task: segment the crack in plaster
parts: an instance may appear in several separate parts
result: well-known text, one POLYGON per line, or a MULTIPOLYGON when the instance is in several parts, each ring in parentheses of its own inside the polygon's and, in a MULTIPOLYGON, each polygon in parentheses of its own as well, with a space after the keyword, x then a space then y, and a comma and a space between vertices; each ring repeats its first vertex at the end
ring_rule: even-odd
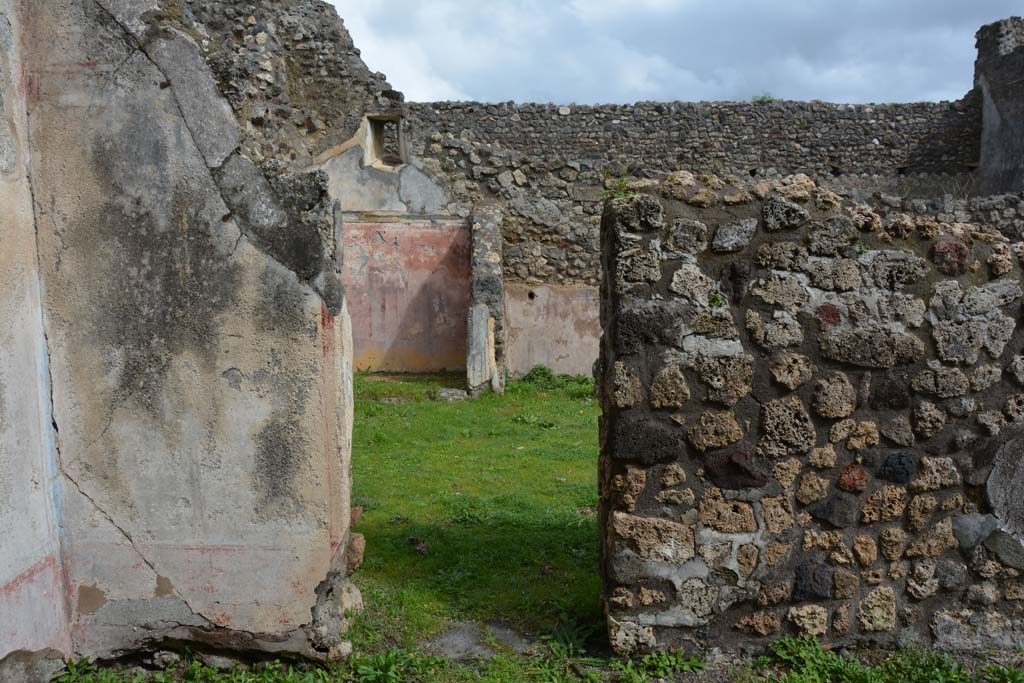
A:
MULTIPOLYGON (((230 206, 197 139, 171 80, 160 66, 147 51, 144 43, 138 40, 113 12, 98 0, 93 3, 118 26, 123 34, 126 45, 142 54, 161 75, 169 86, 178 112, 194 148, 202 159, 212 183, 229 213, 230 206)), ((146 566, 157 576, 163 575, 136 545, 131 535, 83 489, 80 483, 65 470, 58 446, 57 455, 59 471, 92 506, 122 535, 146 566)), ((335 567, 338 558, 343 557, 343 550, 339 548, 324 579, 318 582, 314 592, 317 598, 310 610, 310 622, 295 628, 292 632, 305 632, 316 625, 318 612, 328 593, 340 589, 339 577, 343 573, 335 567)), ((263 639, 276 640, 281 637, 233 628, 229 629, 217 625, 206 616, 192 607, 188 600, 175 588, 174 593, 191 612, 205 622, 210 630, 241 634, 255 641, 263 639)), ((264 257, 296 275, 301 286, 317 295, 320 300, 327 305, 318 291, 303 282, 293 270, 259 247, 254 238, 235 221, 239 233, 232 252, 234 256, 243 239, 260 252, 264 257)), ((91 448, 110 431, 117 408, 132 395, 128 394, 116 400, 111 408, 106 425, 98 437, 86 447, 91 448)), ((335 231, 340 233, 339 220, 340 205, 336 201, 332 207, 335 218, 335 231)), ((55 413, 51 409, 52 425, 55 436, 59 436, 55 413)), ((51 375, 50 390, 51 407, 54 400, 54 391, 51 375)), ((335 257, 335 267, 340 270, 340 259, 335 257)), ((38 239, 38 223, 36 223, 37 243, 38 239)), ((37 261, 41 257, 37 248, 37 261)), ((47 352, 49 355, 49 343, 47 338, 47 352)), ((231 154, 238 154, 237 147, 231 154)))
MULTIPOLYGON (((79 482, 61 467, 60 472, 91 505, 104 518, 120 533, 129 544, 134 552, 154 575, 154 577, 166 575, 158 570, 152 561, 139 549, 131 535, 91 496, 84 489, 79 482)), ((204 629, 212 633, 216 632, 238 634, 245 636, 254 641, 266 640, 270 642, 287 639, 271 634, 264 634, 237 628, 229 628, 218 625, 201 612, 196 610, 177 588, 173 588, 174 594, 191 613, 205 622, 204 629)), ((167 622, 181 628, 195 628, 195 626, 171 620, 167 622)), ((310 625, 301 625, 291 632, 295 632, 308 627, 310 625)))
MULTIPOLYGON (((212 184, 216 189, 229 215, 233 213, 221 187, 214 174, 214 170, 199 144, 180 99, 177 94, 173 81, 147 51, 146 44, 138 39, 125 24, 121 22, 111 10, 102 4, 101 0, 93 0, 94 4, 117 25, 123 34, 126 45, 142 54, 151 65, 157 70, 169 87, 177 110, 194 148, 203 161, 212 184)), ((243 238, 264 257, 295 275, 300 285, 317 296, 326 307, 327 303, 321 293, 307 283, 293 270, 258 245, 258 241, 237 221, 232 221, 240 232, 231 255, 234 255, 243 238)), ((240 153, 237 147, 225 157, 225 162, 232 156, 240 153)))
MULTIPOLYGON (((40 207, 36 200, 30 157, 26 163, 25 174, 32 210, 38 288, 40 293, 40 325, 46 357, 50 426, 57 475, 64 477, 75 489, 128 543, 134 552, 155 576, 163 575, 149 558, 139 549, 131 535, 103 508, 65 468, 60 445, 60 432, 57 415, 52 365, 52 348, 46 326, 44 306, 45 302, 45 289, 42 276, 43 268, 40 239, 40 207)), ((311 608, 310 622, 297 627, 289 633, 304 633, 309 641, 308 630, 316 626, 316 614, 330 589, 322 591, 329 586, 335 590, 340 588, 339 577, 341 573, 336 567, 336 560, 344 554, 339 548, 324 579, 317 584, 314 594, 318 597, 311 608)), ((286 640, 287 636, 258 633, 241 629, 218 626, 205 615, 195 609, 176 587, 173 593, 191 613, 205 622, 205 628, 211 632, 233 633, 247 637, 255 644, 262 640, 277 642, 286 640)), ((118 26, 124 35, 126 44, 141 53, 170 84, 169 78, 125 25, 121 23, 113 13, 98 0, 93 3, 118 26)), ((206 166, 211 181, 227 208, 228 204, 207 160, 198 143, 179 100, 171 83, 175 105, 194 147, 206 166)), ((232 254, 236 251, 244 238, 265 257, 290 272, 294 272, 271 255, 264 252, 237 223, 239 232, 232 254)), ((119 406, 132 395, 128 394, 115 400, 104 428, 98 437, 88 444, 87 449, 99 442, 112 426, 114 416, 119 406)), ((30 111, 26 109, 26 139, 31 139, 30 111)), ((63 562, 64 542, 62 532, 58 538, 59 552, 63 562)), ((302 282, 299 277, 300 285, 324 300, 316 290, 302 282)), ((63 596, 66 614, 70 614, 67 591, 63 596)), ((333 207, 336 218, 335 230, 339 229, 337 217, 339 209, 336 201, 333 207)), ((195 628, 171 620, 176 628, 195 628)), ((58 231, 57 235, 63 249, 67 247, 62 236, 58 231)), ((57 518, 58 527, 63 528, 63 520, 57 518)), ((122 68, 128 59, 117 68, 122 68)))
MULTIPOLYGON (((36 263, 36 282, 39 300, 39 328, 43 337, 43 349, 46 365, 46 398, 49 408, 50 436, 49 443, 53 445, 49 452, 51 472, 63 473, 60 446, 60 436, 56 413, 51 347, 46 325, 45 310, 46 295, 43 280, 43 272, 39 228, 41 210, 37 205, 32 165, 31 144, 26 144, 25 175, 31 205, 36 263)), ((51 489, 55 530, 57 531, 56 550, 61 565, 60 580, 66 587, 68 579, 63 568, 66 558, 64 536, 64 524, 55 490, 51 489)), ((65 622, 70 618, 71 610, 69 590, 62 590, 61 598, 65 622)), ((31 111, 26 105, 25 112, 25 138, 27 143, 31 143, 31 111)), ((50 486, 56 485, 56 477, 50 486)), ((66 633, 67 624, 63 625, 66 633)))

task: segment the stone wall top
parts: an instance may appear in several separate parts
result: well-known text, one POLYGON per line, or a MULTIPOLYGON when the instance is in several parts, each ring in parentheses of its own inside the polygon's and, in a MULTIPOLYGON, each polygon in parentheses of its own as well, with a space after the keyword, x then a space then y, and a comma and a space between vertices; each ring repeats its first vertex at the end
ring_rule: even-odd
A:
POLYGON ((409 104, 409 112, 423 123, 420 132, 501 145, 509 150, 550 161, 571 161, 608 170, 615 174, 676 170, 680 165, 735 172, 775 170, 780 173, 806 172, 826 176, 868 172, 879 175, 930 172, 959 173, 977 165, 981 114, 972 98, 956 102, 865 105, 832 104, 823 102, 648 102, 626 105, 489 104, 456 102, 409 104))
POLYGON ((778 177, 801 167, 824 182, 869 196, 877 190, 917 197, 970 194, 980 138, 980 114, 973 97, 959 102, 898 105, 836 105, 817 102, 717 103, 650 103, 588 107, 521 104, 436 103, 408 105, 411 154, 425 170, 450 188, 452 212, 468 215, 475 204, 497 202, 507 207, 504 223, 506 272, 510 281, 595 284, 599 275, 597 239, 599 216, 604 199, 615 192, 617 184, 630 179, 664 176, 680 166, 748 178, 778 177))
POLYGON ((242 150, 253 162, 300 168, 308 167, 316 155, 355 136, 366 113, 392 113, 404 98, 386 82, 384 75, 368 69, 333 6, 321 0, 191 0, 179 20, 201 36, 207 59, 243 128, 242 150))
MULTIPOLYGON (((604 195, 620 177, 657 177, 685 167, 760 179, 804 172, 817 181, 868 195, 879 190, 908 197, 968 197, 977 193, 982 144, 982 96, 974 90, 958 102, 853 105, 818 102, 653 102, 584 106, 568 104, 446 102, 409 103, 365 63, 333 7, 321 0, 243 1, 239 0, 194 0, 184 12, 206 48, 208 59, 242 126, 241 150, 258 165, 296 169, 352 156, 357 185, 376 168, 362 168, 368 115, 404 116, 405 167, 401 174, 431 188, 432 202, 415 206, 431 214, 452 214, 468 219, 479 205, 502 207, 506 276, 511 283, 597 284, 597 229, 604 195)), ((982 53, 1004 51, 1016 44, 1020 20, 1011 19, 981 30, 978 40, 982 53)), ((383 200, 378 208, 358 201, 360 211, 418 211, 410 203, 383 200)), ((1001 178, 1014 177, 998 153, 1002 146, 999 136, 988 145, 1001 178)), ((987 185, 984 195, 1018 189, 1002 181, 987 185)))
POLYGON ((1018 17, 1012 17, 984 26, 977 32, 977 44, 980 60, 987 60, 1005 56, 1024 47, 1024 18, 1018 17))

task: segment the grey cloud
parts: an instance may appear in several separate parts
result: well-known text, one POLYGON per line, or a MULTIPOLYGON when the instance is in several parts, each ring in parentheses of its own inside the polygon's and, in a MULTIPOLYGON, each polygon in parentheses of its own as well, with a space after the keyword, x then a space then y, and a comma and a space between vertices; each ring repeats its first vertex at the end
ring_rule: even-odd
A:
POLYGON ((477 0, 346 0, 338 0, 339 12, 348 22, 371 67, 389 72, 394 85, 423 99, 463 96, 482 101, 629 102, 640 100, 744 100, 764 92, 787 99, 869 102, 957 99, 971 88, 975 32, 981 25, 1019 12, 1019 5, 1009 0, 797 0, 558 0, 504 0, 500 3, 477 0))

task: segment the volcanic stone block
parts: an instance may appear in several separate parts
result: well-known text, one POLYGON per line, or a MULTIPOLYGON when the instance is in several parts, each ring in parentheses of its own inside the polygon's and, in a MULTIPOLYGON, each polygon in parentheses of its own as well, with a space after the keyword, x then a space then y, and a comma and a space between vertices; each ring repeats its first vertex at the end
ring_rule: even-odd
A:
POLYGON ((838 332, 821 336, 821 351, 829 359, 863 367, 884 369, 914 363, 922 359, 925 353, 925 346, 919 338, 911 334, 885 331, 853 331, 849 332, 838 332))
POLYGON ((855 525, 860 514, 861 504, 859 498, 849 493, 840 491, 834 493, 831 497, 809 508, 808 512, 816 518, 826 522, 837 528, 848 528, 855 525))
POLYGON ((679 427, 641 413, 628 413, 618 418, 609 431, 605 449, 615 460, 634 461, 644 464, 653 464, 663 462, 670 462, 676 459, 685 451, 685 432, 679 427))
POLYGON ((878 478, 904 486, 908 485, 916 476, 917 468, 916 460, 912 453, 902 452, 888 455, 882 465, 877 474, 878 478))
POLYGON ((1020 457, 1024 449, 1024 429, 1016 427, 995 441, 994 459, 986 487, 987 495, 995 515, 1005 529, 1019 539, 1024 539, 1024 504, 1022 504, 1022 492, 1024 492, 1024 458, 1020 457))
POLYGON ((748 451, 739 450, 729 453, 721 454, 711 457, 707 462, 705 467, 706 475, 716 486, 728 490, 736 490, 748 488, 760 488, 765 486, 770 479, 765 467, 748 451))
POLYGON ((834 586, 834 569, 826 564, 811 562, 803 562, 797 566, 794 579, 793 599, 797 601, 832 599, 834 586))
POLYGON ((962 551, 968 555, 978 546, 985 542, 999 527, 999 520, 992 515, 975 514, 959 515, 953 518, 953 533, 959 544, 962 551))
POLYGON ((764 204, 762 215, 766 231, 771 232, 776 232, 788 230, 794 230, 803 226, 810 218, 810 213, 802 207, 794 203, 779 197, 773 197, 764 204))
POLYGON ((750 243, 757 229, 757 220, 749 219, 720 226, 711 245, 713 251, 721 253, 728 253, 741 251, 750 243))

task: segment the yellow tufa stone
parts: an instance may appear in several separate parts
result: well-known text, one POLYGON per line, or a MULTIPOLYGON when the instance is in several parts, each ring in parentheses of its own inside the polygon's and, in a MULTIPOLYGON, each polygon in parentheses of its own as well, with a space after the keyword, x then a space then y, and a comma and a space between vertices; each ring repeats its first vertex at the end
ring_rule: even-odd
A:
POLYGON ((861 601, 858 619, 861 630, 867 632, 887 632, 896 629, 896 598, 895 591, 890 586, 882 586, 872 591, 861 601))
POLYGON ((761 499, 761 512, 765 525, 765 530, 770 534, 781 534, 794 526, 795 522, 793 515, 792 505, 788 497, 781 496, 779 497, 769 497, 761 499))
POLYGON ((752 506, 747 502, 726 500, 719 488, 713 488, 708 490, 702 498, 699 505, 699 518, 701 523, 706 526, 722 533, 753 533, 758 529, 752 506))
POLYGON ((825 636, 828 629, 828 610, 820 605, 804 605, 791 608, 788 613, 788 620, 799 630, 802 635, 817 637, 825 636))
POLYGON ((907 492, 904 488, 892 485, 887 485, 870 496, 865 503, 862 510, 864 523, 875 523, 881 521, 894 521, 901 518, 906 508, 907 492))
POLYGON ((628 544, 639 557, 652 560, 680 564, 692 559, 695 553, 694 530, 690 525, 684 524, 661 518, 641 517, 616 511, 612 516, 612 529, 617 537, 628 544))

